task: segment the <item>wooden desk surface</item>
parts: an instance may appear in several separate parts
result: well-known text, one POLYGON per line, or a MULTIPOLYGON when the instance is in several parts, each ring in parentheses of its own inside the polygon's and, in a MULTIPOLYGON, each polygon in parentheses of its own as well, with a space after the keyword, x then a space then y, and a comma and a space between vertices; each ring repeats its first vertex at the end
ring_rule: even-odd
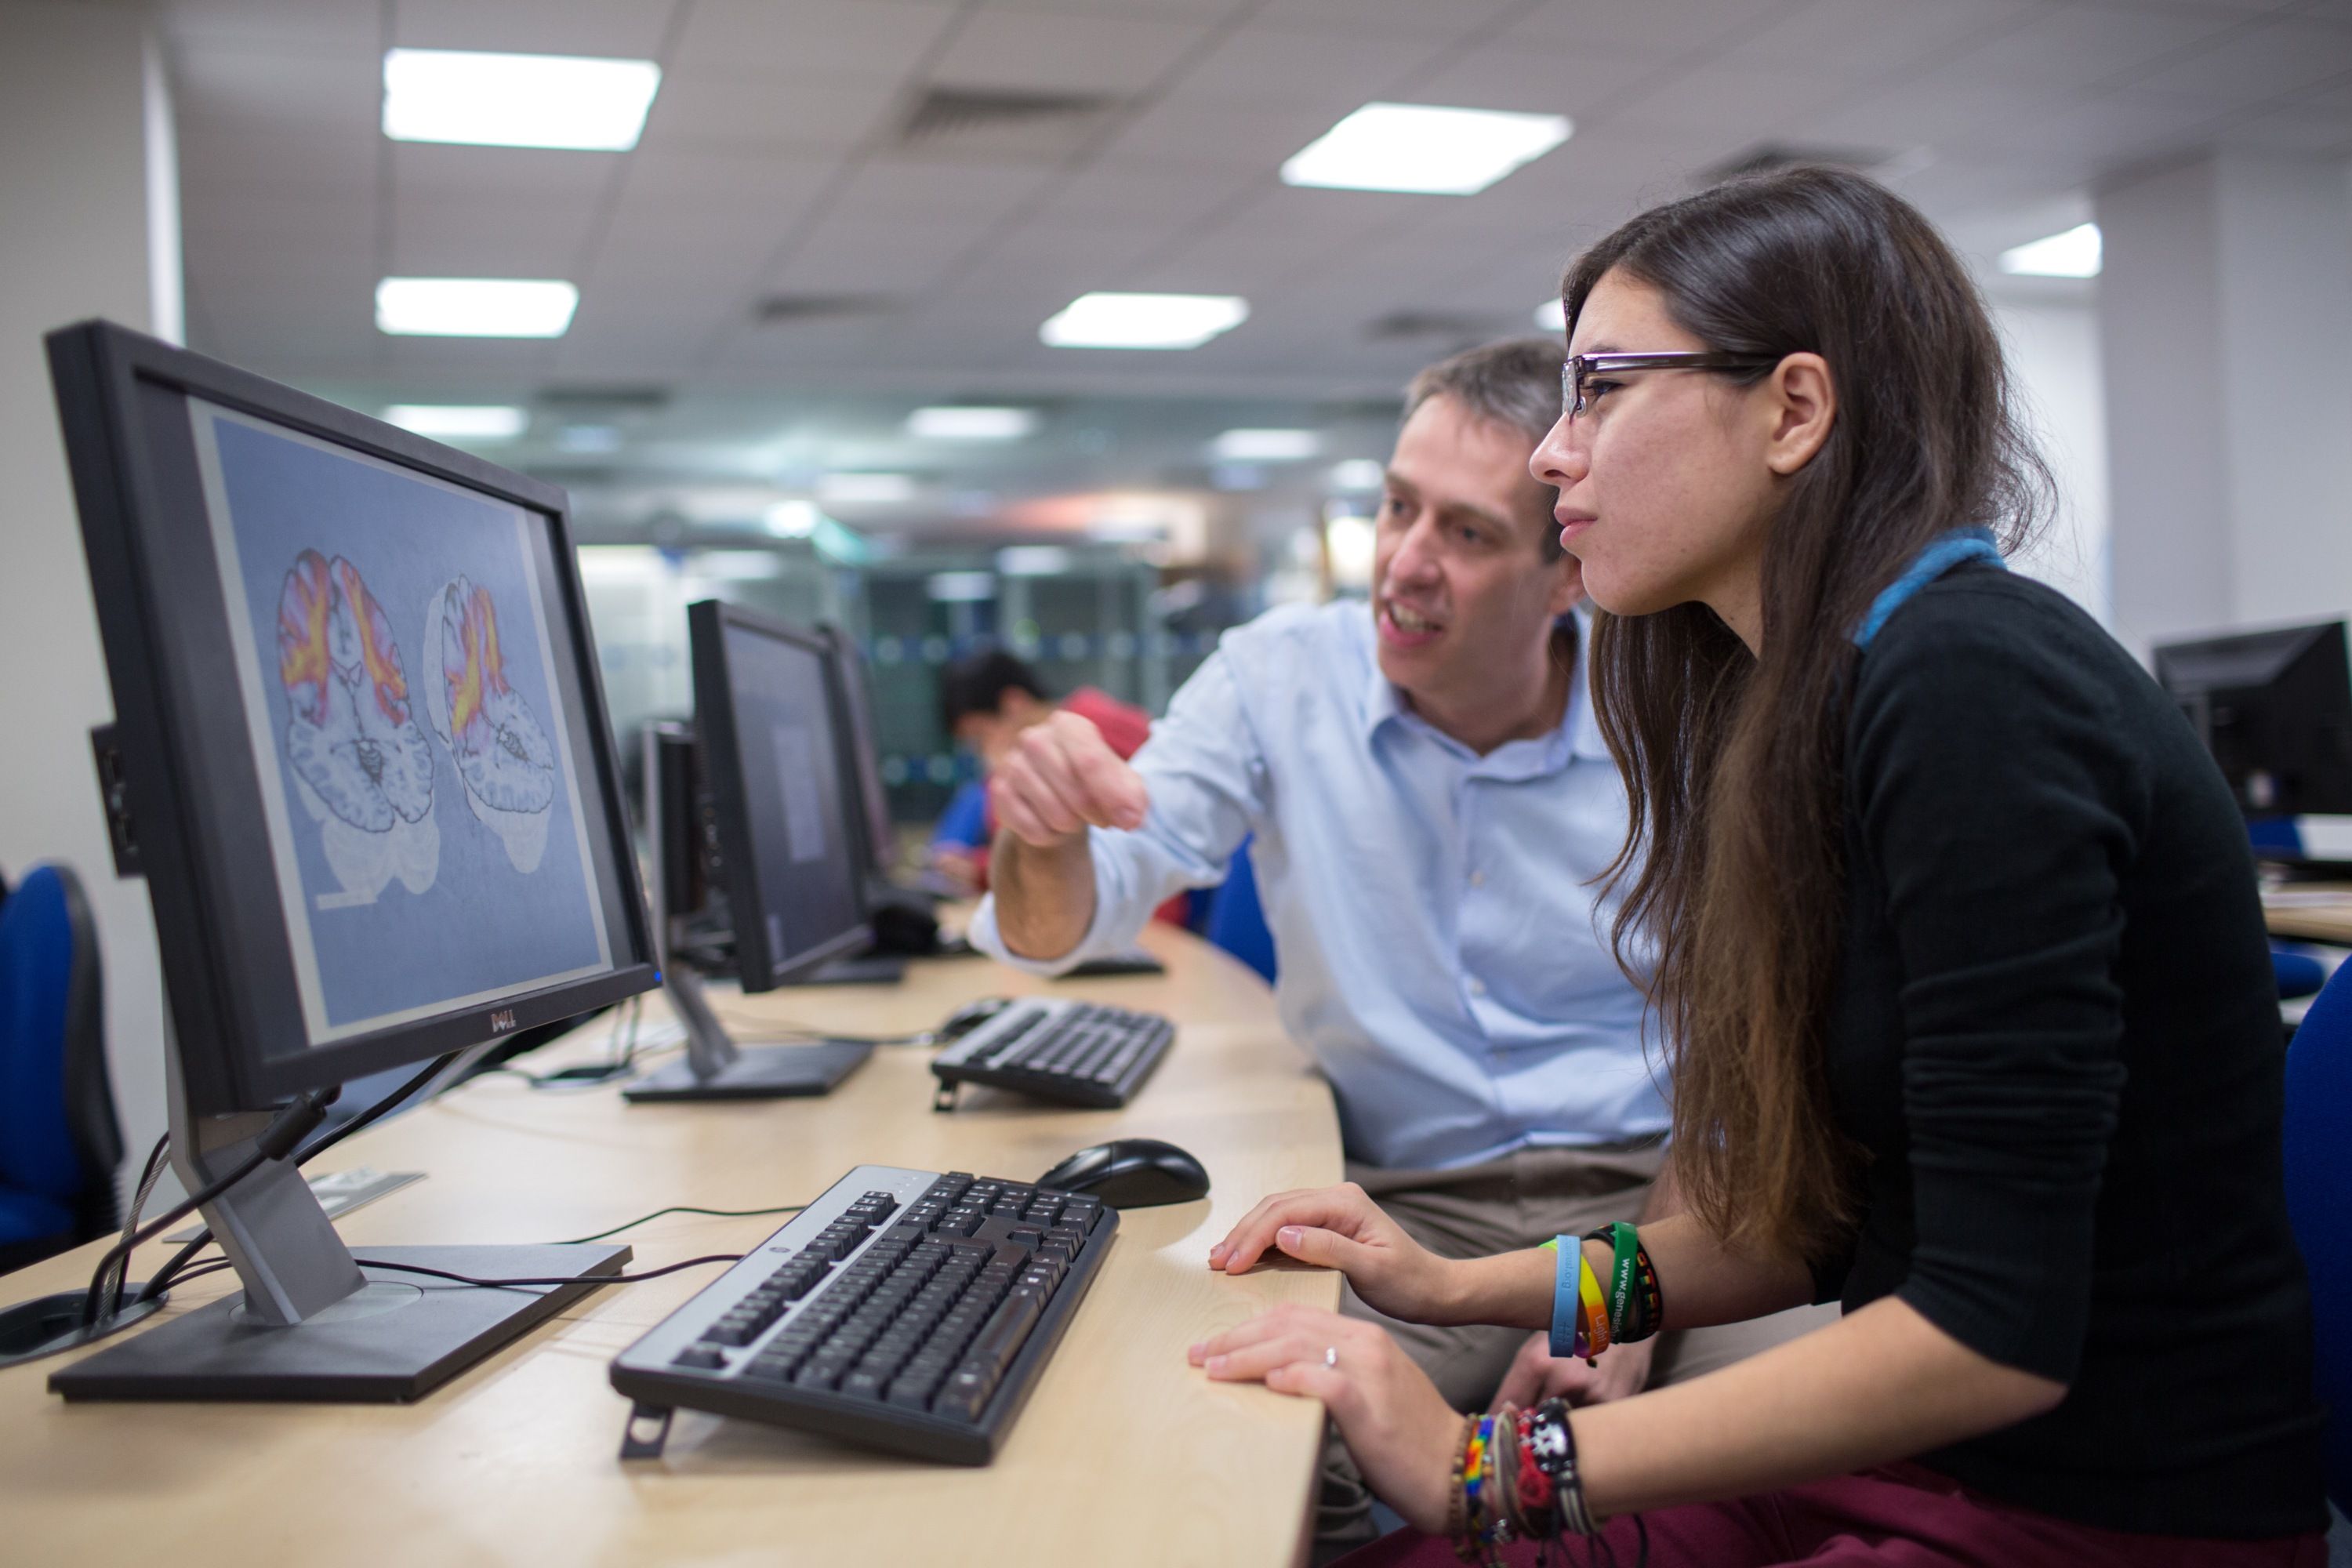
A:
POLYGON ((2265 923, 2272 935, 2352 947, 2352 884, 2292 884, 2264 895, 2265 923))
MULTIPOLYGON (((780 1429, 680 1413, 663 1461, 624 1465, 617 1457, 626 1404, 607 1383, 608 1359, 719 1272, 714 1268, 601 1291, 411 1406, 66 1404, 45 1390, 62 1357, 0 1372, 0 1559, 28 1565, 125 1562, 413 1564, 1090 1563, 1292 1564, 1303 1552, 1319 1447, 1320 1407, 1250 1386, 1211 1384, 1184 1364, 1186 1345, 1279 1301, 1336 1306, 1337 1275, 1285 1268, 1230 1280, 1205 1268, 1206 1247, 1265 1192, 1341 1178, 1331 1096, 1276 1022, 1269 993, 1252 973, 1190 936, 1157 926, 1147 939, 1170 973, 1053 984, 1050 989, 1169 1014, 1180 1036, 1159 1072, 1123 1111, 1067 1111, 971 1089, 955 1114, 931 1113, 927 1050, 888 1047, 829 1098, 722 1105, 625 1106, 614 1089, 538 1092, 515 1078, 490 1077, 339 1145, 320 1165, 426 1170, 430 1178, 346 1216, 340 1226, 352 1244, 552 1240, 594 1231, 668 1204, 745 1209, 805 1201, 860 1162, 1033 1178, 1071 1150, 1122 1132, 1166 1137, 1196 1153, 1214 1183, 1210 1200, 1125 1212, 1115 1250, 992 1467, 955 1468, 835 1447, 780 1429)), ((921 1030, 970 996, 1047 989, 982 959, 927 961, 898 988, 830 988, 716 998, 730 1022, 792 1021, 867 1034, 921 1030)), ((628 1233, 638 1268, 752 1246, 784 1220, 669 1216, 628 1233)), ((83 1285, 101 1247, 3 1277, 5 1300, 83 1285)), ((601 1021, 539 1058, 587 1059, 605 1047, 601 1021)), ((174 1293, 173 1312, 232 1289, 226 1271, 174 1293)))

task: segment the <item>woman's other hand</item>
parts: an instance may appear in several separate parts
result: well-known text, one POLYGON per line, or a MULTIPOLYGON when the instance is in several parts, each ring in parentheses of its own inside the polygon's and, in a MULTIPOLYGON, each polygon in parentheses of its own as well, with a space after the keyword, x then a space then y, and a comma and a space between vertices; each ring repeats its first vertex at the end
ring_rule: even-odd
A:
POLYGON ((1435 1533, 1446 1525, 1450 1470, 1463 1423, 1428 1377, 1382 1328, 1329 1311, 1286 1304, 1191 1348, 1188 1358, 1216 1381, 1256 1381, 1277 1392, 1318 1400, 1328 1409, 1370 1489, 1415 1528, 1435 1533))

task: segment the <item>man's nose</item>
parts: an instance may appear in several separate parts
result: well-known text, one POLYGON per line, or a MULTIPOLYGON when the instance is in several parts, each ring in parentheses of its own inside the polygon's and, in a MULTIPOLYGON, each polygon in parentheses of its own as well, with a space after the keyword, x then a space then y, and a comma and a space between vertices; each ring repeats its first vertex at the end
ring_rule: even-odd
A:
POLYGON ((1433 548, 1433 523, 1426 519, 1414 522, 1400 542, 1389 563, 1388 575, 1392 580, 1424 584, 1437 575, 1435 553, 1433 548))

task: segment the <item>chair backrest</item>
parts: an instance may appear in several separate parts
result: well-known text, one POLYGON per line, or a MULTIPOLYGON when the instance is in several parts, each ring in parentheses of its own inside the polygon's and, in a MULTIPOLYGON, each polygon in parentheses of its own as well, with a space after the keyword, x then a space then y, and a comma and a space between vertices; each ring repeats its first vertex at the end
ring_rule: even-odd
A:
POLYGON ((2290 1215, 2309 1277, 2315 1322, 2319 1397, 2329 1412, 2326 1449, 2329 1493, 2338 1507, 2352 1513, 2352 963, 2340 967, 2304 1016, 2287 1055, 2284 1142, 2286 1188, 2290 1215))
POLYGON ((1203 933, 1210 942, 1247 963, 1271 984, 1276 980, 1277 965, 1273 940, 1264 917, 1250 855, 1253 838, 1246 837, 1230 859, 1226 878, 1213 894, 1203 933))
POLYGON ((28 873, 0 907, 0 1184, 53 1200, 73 1211, 75 1242, 111 1230, 119 1217, 116 1175, 123 1152, 105 1058, 100 960, 94 921, 78 879, 68 868, 46 864, 28 873))

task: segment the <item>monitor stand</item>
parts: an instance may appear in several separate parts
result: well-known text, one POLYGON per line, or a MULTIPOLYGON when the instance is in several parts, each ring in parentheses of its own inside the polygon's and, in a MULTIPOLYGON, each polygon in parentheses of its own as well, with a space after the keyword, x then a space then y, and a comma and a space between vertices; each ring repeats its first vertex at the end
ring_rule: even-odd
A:
MULTIPOLYGON (((392 1402, 412 1401, 583 1297, 630 1258, 630 1247, 603 1244, 366 1247, 355 1260, 293 1163, 283 1159, 270 1162, 201 1210, 245 1287, 243 1293, 174 1318, 51 1374, 48 1387, 68 1400, 392 1402), (553 1286, 482 1289, 373 1265, 408 1264, 477 1279, 556 1279, 553 1286)), ((166 1048, 173 1167, 193 1192, 236 1167, 272 1117, 268 1111, 199 1117, 184 1095, 175 1045, 166 1048)))
POLYGON ((733 1040, 710 1007, 699 980, 686 964, 674 960, 664 965, 663 986, 687 1033, 687 1056, 628 1085, 622 1093, 630 1101, 713 1100, 824 1095, 868 1060, 874 1047, 862 1042, 831 1041, 745 1047, 733 1040))
POLYGON ((905 954, 870 951, 830 961, 788 983, 793 985, 887 984, 903 982, 908 963, 905 954))

